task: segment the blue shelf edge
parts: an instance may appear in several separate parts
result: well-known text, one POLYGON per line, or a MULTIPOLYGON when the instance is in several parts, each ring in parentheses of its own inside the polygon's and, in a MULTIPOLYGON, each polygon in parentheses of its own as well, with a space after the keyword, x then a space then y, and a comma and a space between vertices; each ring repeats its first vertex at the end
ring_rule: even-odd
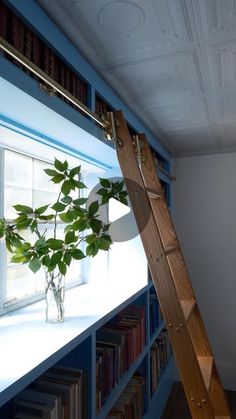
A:
POLYGON ((172 356, 166 368, 162 374, 156 390, 149 402, 149 407, 148 412, 144 415, 143 419, 160 419, 163 412, 173 384, 174 368, 175 368, 174 357, 172 356))
POLYGON ((150 347, 151 347, 158 336, 160 334, 162 330, 165 326, 164 321, 161 321, 161 322, 158 327, 150 337, 150 347))
POLYGON ((126 372, 125 372, 120 380, 116 386, 112 389, 108 398, 106 402, 102 408, 100 413, 96 417, 96 419, 104 419, 112 408, 127 385, 135 372, 144 359, 145 357, 148 353, 148 346, 146 345, 141 353, 136 360, 126 372))

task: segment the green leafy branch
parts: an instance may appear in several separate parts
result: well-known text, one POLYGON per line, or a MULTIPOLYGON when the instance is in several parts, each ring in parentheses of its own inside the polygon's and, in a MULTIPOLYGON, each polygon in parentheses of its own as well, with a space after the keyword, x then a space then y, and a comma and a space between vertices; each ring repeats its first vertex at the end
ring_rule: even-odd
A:
POLYGON ((109 202, 109 199, 114 198, 127 205, 127 193, 124 189, 124 182, 120 181, 112 182, 104 178, 100 178, 101 189, 96 193, 101 196, 101 200, 97 200, 93 202, 86 209, 87 198, 83 197, 73 199, 71 195, 71 191, 79 191, 87 187, 80 179, 81 171, 81 166, 79 166, 69 169, 67 161, 62 162, 55 159, 53 169, 44 169, 45 173, 50 177, 50 181, 56 184, 60 184, 60 190, 56 202, 34 209, 28 206, 18 204, 14 206, 18 216, 11 222, 7 222, 4 218, 0 219, 0 238, 4 237, 8 251, 12 254, 11 262, 17 263, 28 264, 29 268, 35 273, 42 267, 51 272, 58 269, 61 274, 65 275, 69 266, 73 260, 79 260, 89 256, 93 257, 101 250, 108 251, 112 243, 111 237, 109 234, 109 224, 105 224, 99 217, 99 208, 103 205, 109 202), (37 239, 34 243, 30 243, 21 236, 21 231, 29 230, 36 235, 37 239), (58 224, 59 219, 66 225, 63 239, 57 238, 58 224), (53 231, 52 237, 46 239, 47 225, 52 223, 53 231), (84 252, 80 249, 82 241, 85 243, 84 252), (46 227, 42 233, 40 229, 43 223, 46 227))

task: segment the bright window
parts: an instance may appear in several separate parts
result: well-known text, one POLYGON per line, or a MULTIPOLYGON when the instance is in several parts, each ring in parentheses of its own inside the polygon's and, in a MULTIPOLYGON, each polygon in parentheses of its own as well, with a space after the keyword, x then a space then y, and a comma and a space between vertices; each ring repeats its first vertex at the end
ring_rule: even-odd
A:
MULTIPOLYGON (((30 156, 21 152, 10 150, 0 146, 0 180, 0 216, 4 216, 7 221, 10 221, 16 217, 16 213, 12 206, 16 204, 24 204, 34 208, 42 206, 56 201, 58 196, 59 186, 50 182, 43 169, 48 168, 52 168, 52 163, 55 157, 67 159, 71 167, 81 164, 83 181, 88 181, 89 185, 88 192, 97 182, 99 177, 104 177, 106 173, 105 170, 89 163, 81 161, 80 159, 72 158, 64 153, 54 150, 54 156, 52 159, 52 149, 44 145, 40 153, 38 158, 30 156), (42 154, 51 157, 46 161, 43 160, 42 154)), ((38 299, 42 298, 44 289, 44 273, 42 269, 34 275, 26 265, 15 264, 10 261, 11 255, 6 249, 5 245, 2 240, 0 248, 0 273, 2 279, 0 283, 0 312, 4 312, 38 299)), ((75 286, 88 281, 87 274, 90 263, 86 260, 72 262, 66 276, 66 283, 68 287, 75 286)), ((58 219, 58 238, 62 237, 65 225, 58 219)), ((44 231, 46 226, 48 238, 53 225, 43 224, 39 227, 44 231)), ((100 262, 105 263, 104 269, 107 270, 107 257, 102 256, 100 262)), ((29 230, 21 235, 28 236, 32 243, 32 234, 29 230)))

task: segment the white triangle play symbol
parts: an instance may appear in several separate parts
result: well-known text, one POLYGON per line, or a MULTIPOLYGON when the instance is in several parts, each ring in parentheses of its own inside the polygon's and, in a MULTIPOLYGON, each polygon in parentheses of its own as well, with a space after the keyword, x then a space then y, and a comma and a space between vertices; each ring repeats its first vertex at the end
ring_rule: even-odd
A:
POLYGON ((130 213, 130 207, 120 202, 113 198, 112 197, 109 201, 109 210, 108 208, 109 214, 109 222, 113 222, 127 214, 130 213))

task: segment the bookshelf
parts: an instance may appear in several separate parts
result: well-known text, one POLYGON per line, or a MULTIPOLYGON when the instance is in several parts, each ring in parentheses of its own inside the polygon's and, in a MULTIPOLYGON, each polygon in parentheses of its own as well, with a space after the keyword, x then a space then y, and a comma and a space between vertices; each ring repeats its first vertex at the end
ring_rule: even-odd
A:
MULTIPOLYGON (((21 391, 32 386, 34 382, 40 379, 55 366, 82 370, 86 378, 83 384, 83 398, 84 408, 83 419, 106 419, 114 407, 123 399, 127 399, 126 392, 134 382, 138 393, 143 392, 143 407, 142 418, 149 419, 160 417, 173 383, 174 375, 174 364, 172 358, 168 359, 158 378, 158 385, 153 393, 151 387, 151 349, 163 332, 164 326, 161 318, 151 327, 150 303, 154 301, 154 289, 151 282, 145 284, 139 289, 131 288, 118 295, 113 284, 110 288, 105 284, 99 286, 100 292, 98 299, 98 289, 87 284, 67 292, 67 321, 61 325, 45 325, 42 311, 42 302, 34 304, 0 320, 0 327, 3 332, 0 338, 0 342, 3 358, 0 363, 0 367, 2 372, 0 382, 0 416, 5 419, 12 418, 9 414, 13 401, 21 391), (98 411, 96 407, 96 353, 101 341, 102 332, 106 329, 112 330, 119 322, 126 325, 136 339, 133 350, 133 354, 117 382, 110 389, 98 411), (25 353, 21 352, 20 342, 25 337, 25 353), (15 347, 11 351, 6 347, 12 343, 15 347), (20 333, 21 319, 25 320, 20 333), (99 300, 95 311, 94 304, 95 300, 99 300), (11 376, 4 380, 8 370, 11 376), (75 316, 75 306, 79 313, 75 316), (26 344, 31 342, 28 349, 26 344), (14 352, 16 356, 11 360, 14 352), (138 379, 141 384, 137 385, 138 379)), ((159 310, 157 299, 155 309, 159 310)), ((55 418, 55 412, 50 417, 55 418)))

